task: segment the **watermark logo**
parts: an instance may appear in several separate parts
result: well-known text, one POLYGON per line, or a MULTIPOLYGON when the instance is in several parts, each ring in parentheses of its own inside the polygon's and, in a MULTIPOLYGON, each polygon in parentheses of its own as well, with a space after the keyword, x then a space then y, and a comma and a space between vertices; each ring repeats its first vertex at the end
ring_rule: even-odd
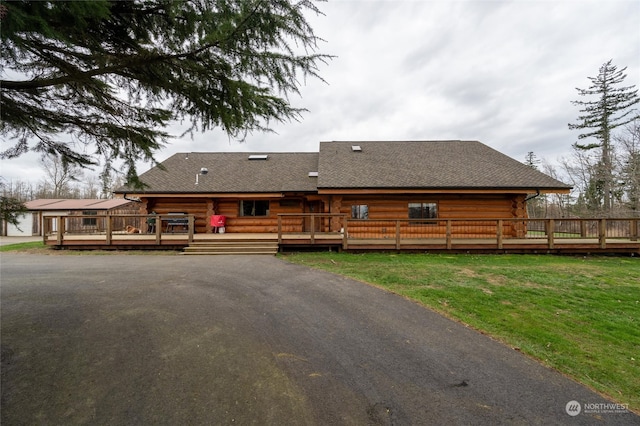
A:
POLYGON ((571 400, 565 405, 565 410, 568 415, 573 417, 579 415, 580 413, 587 414, 620 414, 629 413, 629 404, 611 403, 581 403, 575 400, 571 400))
POLYGON ((572 416, 577 416, 581 411, 582 410, 581 405, 578 401, 572 400, 567 403, 565 407, 565 410, 568 415, 574 417, 572 416))

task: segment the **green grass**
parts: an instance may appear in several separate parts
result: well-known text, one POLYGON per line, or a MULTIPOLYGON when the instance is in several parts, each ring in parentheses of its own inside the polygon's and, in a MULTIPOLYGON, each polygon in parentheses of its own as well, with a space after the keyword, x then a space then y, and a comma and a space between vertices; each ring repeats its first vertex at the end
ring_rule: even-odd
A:
POLYGON ((640 408, 640 259, 627 257, 563 257, 546 255, 471 255, 304 253, 284 255, 288 261, 334 272, 379 286, 417 301, 435 310, 484 332, 566 374, 621 403, 629 404, 629 408, 637 412, 640 408))
POLYGON ((11 244, 0 246, 0 252, 21 251, 37 249, 47 249, 42 241, 36 241, 34 242, 27 242, 23 243, 11 244))
MULTIPOLYGON (((580 233, 558 232, 554 232, 554 234, 553 234, 555 238, 580 238, 582 237, 580 233)), ((526 236, 533 237, 547 237, 547 234, 543 231, 528 231, 526 236)), ((597 238, 597 236, 595 236, 591 238, 597 238)))

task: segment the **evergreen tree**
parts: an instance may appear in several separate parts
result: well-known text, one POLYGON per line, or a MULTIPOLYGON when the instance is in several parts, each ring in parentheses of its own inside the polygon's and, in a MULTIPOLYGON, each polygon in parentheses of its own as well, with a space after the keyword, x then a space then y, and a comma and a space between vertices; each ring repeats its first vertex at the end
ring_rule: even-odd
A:
MULTIPOLYGON (((527 201, 526 205, 528 216, 531 218, 535 218, 544 217, 544 213, 542 211, 542 203, 545 197, 542 194, 539 193, 535 194, 529 194, 526 201, 527 201)), ((535 170, 538 170, 538 165, 540 161, 534 153, 533 151, 529 151, 525 157, 524 164, 530 167, 535 170)))
POLYGON ((574 143, 574 149, 588 151, 595 149, 600 149, 600 159, 596 173, 597 181, 593 183, 592 194, 601 194, 603 207, 606 212, 610 212, 612 207, 612 195, 615 189, 614 168, 611 131, 617 127, 622 126, 639 117, 638 112, 632 107, 640 101, 638 90, 634 90, 635 85, 629 86, 620 86, 626 77, 625 71, 626 67, 619 70, 610 60, 600 67, 597 77, 588 77, 592 84, 588 89, 577 89, 580 96, 596 97, 594 100, 582 101, 572 101, 574 105, 581 107, 577 122, 569 125, 569 129, 586 131, 578 136, 579 139, 594 138, 598 141, 587 144, 574 143))
POLYGON ((4 222, 18 226, 20 217, 24 213, 28 211, 22 200, 19 199, 12 191, 8 190, 6 182, 0 177, 0 226, 4 226, 4 222))
POLYGON ((538 165, 540 161, 534 153, 535 152, 530 151, 526 155, 524 164, 536 170, 538 170, 538 165))
POLYGON ((155 161, 152 155, 168 141, 167 126, 176 119, 190 123, 190 131, 221 128, 234 138, 241 138, 251 131, 269 131, 270 122, 297 119, 304 110, 290 106, 288 95, 299 92, 300 77, 319 77, 317 65, 328 60, 329 56, 315 53, 318 41, 304 13, 320 13, 313 0, 157 0, 27 1, 0 2, 0 52, 2 71, 0 106, 2 122, 0 130, 5 145, 0 157, 12 158, 30 150, 60 157, 64 164, 97 165, 97 158, 120 159, 126 163, 128 183, 138 184, 135 160, 155 161))

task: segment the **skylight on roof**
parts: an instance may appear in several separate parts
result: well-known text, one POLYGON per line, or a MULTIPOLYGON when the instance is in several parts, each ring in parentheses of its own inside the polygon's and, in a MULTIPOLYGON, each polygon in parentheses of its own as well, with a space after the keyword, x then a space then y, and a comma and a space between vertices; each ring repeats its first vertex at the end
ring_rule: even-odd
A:
POLYGON ((318 172, 316 171, 312 171, 308 173, 308 176, 311 177, 318 177, 318 172))
POLYGON ((361 146, 357 145, 352 145, 351 148, 353 152, 361 152, 362 150, 361 146))
POLYGON ((268 159, 268 155, 264 155, 260 154, 262 155, 249 155, 248 159, 251 160, 266 160, 268 159))

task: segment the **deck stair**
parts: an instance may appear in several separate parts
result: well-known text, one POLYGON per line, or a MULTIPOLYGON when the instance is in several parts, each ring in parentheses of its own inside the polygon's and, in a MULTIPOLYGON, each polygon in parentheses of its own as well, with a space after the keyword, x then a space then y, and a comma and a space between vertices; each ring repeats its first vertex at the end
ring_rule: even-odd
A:
POLYGON ((266 255, 275 255, 278 251, 278 244, 277 240, 254 239, 218 239, 207 241, 194 241, 189 246, 184 249, 183 254, 188 255, 255 255, 259 254, 266 255))

